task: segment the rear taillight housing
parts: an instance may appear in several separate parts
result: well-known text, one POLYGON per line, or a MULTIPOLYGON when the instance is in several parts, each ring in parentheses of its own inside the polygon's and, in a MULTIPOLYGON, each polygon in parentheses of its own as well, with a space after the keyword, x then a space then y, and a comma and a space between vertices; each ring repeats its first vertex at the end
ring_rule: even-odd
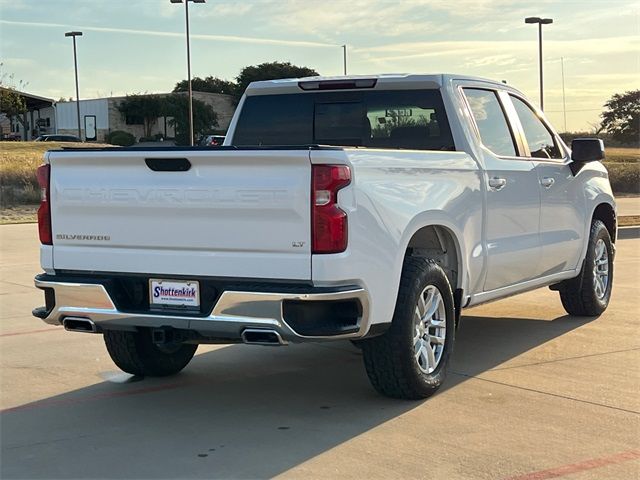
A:
POLYGON ((52 245, 51 211, 50 208, 50 164, 45 164, 38 167, 36 172, 37 180, 41 190, 41 202, 37 214, 38 218, 38 222, 40 242, 45 245, 52 245))
POLYGON ((312 254, 326 254, 343 252, 347 249, 348 235, 348 229, 347 214, 337 206, 338 191, 351 183, 351 173, 349 167, 344 165, 312 165, 312 254))

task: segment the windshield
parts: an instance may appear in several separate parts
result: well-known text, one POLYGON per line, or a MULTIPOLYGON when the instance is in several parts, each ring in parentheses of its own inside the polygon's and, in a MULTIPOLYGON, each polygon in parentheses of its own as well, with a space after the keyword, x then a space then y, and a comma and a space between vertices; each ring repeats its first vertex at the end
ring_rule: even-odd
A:
POLYGON ((247 96, 240 115, 232 143, 237 146, 291 146, 316 144, 381 148, 401 148, 439 150, 455 150, 440 92, 436 90, 403 90, 399 91, 377 91, 319 92, 295 94, 247 96))

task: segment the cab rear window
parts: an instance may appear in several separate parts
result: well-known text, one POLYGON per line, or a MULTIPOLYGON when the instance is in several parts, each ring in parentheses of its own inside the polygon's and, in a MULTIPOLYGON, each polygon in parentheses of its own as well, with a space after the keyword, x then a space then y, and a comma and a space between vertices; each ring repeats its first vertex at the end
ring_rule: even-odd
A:
POLYGON ((439 90, 403 90, 395 91, 315 92, 311 93, 251 96, 247 97, 240 115, 232 143, 237 146, 304 146, 313 144, 398 149, 455 150, 454 144, 439 90))

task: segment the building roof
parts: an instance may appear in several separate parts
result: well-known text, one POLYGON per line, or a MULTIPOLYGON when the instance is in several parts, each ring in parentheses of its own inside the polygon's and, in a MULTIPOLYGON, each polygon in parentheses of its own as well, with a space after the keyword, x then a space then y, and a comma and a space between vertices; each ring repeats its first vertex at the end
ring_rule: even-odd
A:
MULTIPOLYGON (((26 106, 28 110, 35 110, 52 106, 55 100, 49 98, 43 97, 28 93, 15 90, 14 91, 18 94, 25 100, 26 106)), ((4 87, 0 87, 0 89, 5 90, 10 90, 4 87)))

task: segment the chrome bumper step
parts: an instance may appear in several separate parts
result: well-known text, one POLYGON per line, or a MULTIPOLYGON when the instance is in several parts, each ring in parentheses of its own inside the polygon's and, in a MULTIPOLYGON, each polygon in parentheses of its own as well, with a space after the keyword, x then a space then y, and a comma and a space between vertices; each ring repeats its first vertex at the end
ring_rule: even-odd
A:
POLYGON ((35 309, 33 314, 48 324, 57 325, 73 324, 72 331, 89 331, 87 324, 81 325, 80 320, 91 322, 96 333, 105 330, 134 330, 139 327, 160 328, 171 328, 194 331, 204 336, 250 343, 273 344, 284 344, 289 341, 299 342, 363 337, 369 330, 369 300, 367 292, 359 287, 319 293, 308 293, 237 291, 223 291, 209 315, 199 317, 177 314, 156 314, 152 312, 136 313, 120 311, 110 296, 105 286, 99 283, 78 283, 35 279, 35 286, 40 289, 52 289, 55 296, 55 304, 49 312, 43 307, 35 309), (361 310, 356 331, 342 334, 319 336, 301 335, 288 325, 283 316, 283 302, 288 301, 333 301, 358 300, 361 310), (249 336, 259 337, 265 342, 251 341, 244 332, 249 332, 249 336))

